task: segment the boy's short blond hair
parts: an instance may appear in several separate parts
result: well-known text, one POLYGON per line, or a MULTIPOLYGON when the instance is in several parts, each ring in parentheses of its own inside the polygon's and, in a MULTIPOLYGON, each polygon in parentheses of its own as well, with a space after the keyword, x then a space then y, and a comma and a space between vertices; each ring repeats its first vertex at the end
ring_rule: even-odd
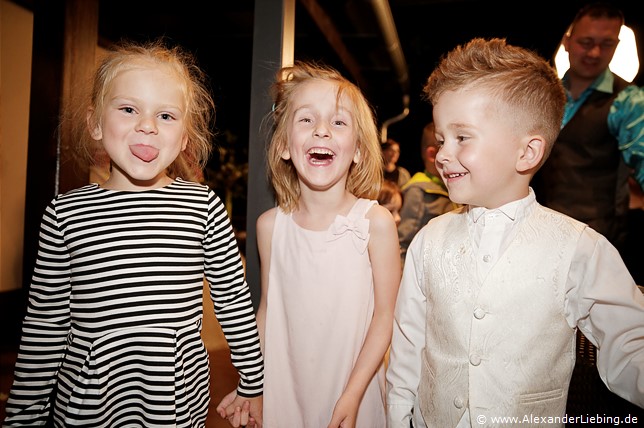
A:
POLYGON ((543 135, 547 145, 540 166, 545 162, 560 131, 566 99, 564 87, 555 70, 545 59, 530 50, 508 44, 505 39, 495 38, 490 39, 476 38, 463 45, 458 46, 441 59, 439 64, 429 77, 423 89, 424 95, 433 105, 444 91, 455 91, 474 88, 489 90, 491 96, 504 116, 518 132, 543 135))

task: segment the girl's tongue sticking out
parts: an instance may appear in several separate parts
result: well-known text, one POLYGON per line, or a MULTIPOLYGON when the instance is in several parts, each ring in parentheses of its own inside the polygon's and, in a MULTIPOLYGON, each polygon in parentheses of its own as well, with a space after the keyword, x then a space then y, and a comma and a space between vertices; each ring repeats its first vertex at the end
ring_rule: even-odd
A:
POLYGON ((151 146, 139 144, 130 146, 130 149, 133 155, 145 162, 150 162, 157 158, 159 154, 159 150, 151 146))

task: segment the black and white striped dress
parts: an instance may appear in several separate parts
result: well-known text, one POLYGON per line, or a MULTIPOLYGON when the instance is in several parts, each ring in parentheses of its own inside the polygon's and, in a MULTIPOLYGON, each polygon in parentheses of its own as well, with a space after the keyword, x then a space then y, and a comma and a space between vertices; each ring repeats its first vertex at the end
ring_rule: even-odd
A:
POLYGON ((4 425, 45 425, 52 410, 55 426, 74 427, 163 426, 204 427, 209 401, 209 356, 201 339, 203 277, 208 281, 217 317, 230 347, 232 360, 240 375, 238 395, 256 396, 262 393, 263 363, 253 308, 238 248, 226 210, 218 197, 206 186, 178 179, 164 188, 138 192, 105 190, 94 183, 55 198, 46 209, 41 225, 39 251, 30 289, 28 311, 23 324, 23 334, 4 425))

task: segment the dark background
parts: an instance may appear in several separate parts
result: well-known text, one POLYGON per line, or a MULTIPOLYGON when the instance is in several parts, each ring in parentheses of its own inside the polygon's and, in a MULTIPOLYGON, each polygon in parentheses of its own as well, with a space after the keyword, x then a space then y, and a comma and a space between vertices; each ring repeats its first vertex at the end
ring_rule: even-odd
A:
MULTIPOLYGON (((254 7, 254 1, 244 0, 203 2, 198 1, 100 0, 99 34, 106 43, 124 38, 147 39, 164 36, 185 46, 196 53, 212 80, 219 111, 220 128, 239 123, 243 129, 248 123, 254 7)), ((474 37, 505 37, 511 43, 533 49, 548 59, 552 58, 562 35, 577 11, 586 1, 563 0, 521 1, 449 0, 390 0, 389 3, 409 70, 411 105, 410 117, 390 129, 390 134, 406 134, 412 118, 424 121, 428 110, 420 98, 421 86, 441 55, 474 37)), ((395 77, 387 60, 382 41, 368 11, 369 0, 354 0, 338 1, 320 0, 317 4, 322 8, 339 32, 345 45, 357 59, 369 84, 369 88, 363 88, 372 102, 380 121, 400 113, 402 105, 395 77)), ((304 1, 296 1, 295 59, 316 59, 337 67, 350 77, 332 46, 326 40, 303 5, 304 1)), ((613 1, 625 12, 627 25, 633 26, 640 43, 643 26, 642 1, 613 1)), ((641 85, 641 72, 635 82, 641 85)))
MULTIPOLYGON (((410 112, 405 118, 389 125, 386 135, 401 142, 400 164, 413 173, 423 169, 418 148, 422 129, 431 117, 430 105, 421 97, 423 84, 443 54, 475 37, 501 37, 513 44, 534 50, 548 60, 552 60, 562 36, 577 11, 590 0, 550 0, 528 1, 467 0, 295 0, 295 31, 294 52, 295 60, 316 60, 335 67, 360 87, 373 107, 379 124, 400 115, 407 106, 410 112), (397 38, 395 46, 388 44, 374 12, 375 5, 383 3, 390 9, 397 38), (391 58, 396 47, 403 54, 406 78, 401 79, 400 69, 391 58)), ((215 143, 219 151, 214 154, 206 172, 206 182, 232 204, 231 218, 236 229, 245 229, 248 161, 248 146, 261 143, 249 140, 249 135, 257 135, 258 130, 250 129, 251 76, 254 67, 277 68, 275 64, 253 64, 253 37, 256 1, 251 0, 99 0, 99 43, 103 48, 124 39, 143 41, 164 38, 171 44, 179 44, 193 52, 209 77, 217 111, 215 143)), ((644 60, 644 2, 640 0, 608 0, 624 10, 626 24, 634 30, 638 43, 639 58, 644 60)), ((30 10, 38 0, 12 0, 30 10)), ((266 10, 280 0, 256 0, 266 10)), ((640 71, 633 83, 642 86, 644 72, 640 71)))
MULTIPOLYGON (((430 106, 421 97, 422 86, 441 56, 456 46, 475 37, 503 37, 513 44, 533 49, 547 59, 553 58, 561 38, 577 11, 586 1, 563 0, 553 1, 409 0, 390 0, 389 4, 408 69, 408 82, 402 87, 395 73, 392 61, 372 12, 372 2, 368 0, 295 0, 295 59, 314 59, 336 67, 348 77, 356 81, 337 52, 341 42, 359 65, 362 79, 358 82, 373 106, 379 123, 403 112, 403 93, 409 94, 409 116, 388 128, 388 135, 401 143, 401 164, 413 173, 423 169, 419 154, 419 143, 422 128, 431 116, 430 106), (309 11, 311 4, 318 6, 327 22, 340 36, 340 43, 330 44, 309 11)), ((162 36, 191 50, 211 79, 213 93, 217 107, 217 143, 223 155, 214 157, 208 172, 210 184, 220 192, 232 192, 235 198, 233 217, 236 226, 243 228, 242 219, 245 215, 245 194, 244 171, 248 150, 254 4, 252 0, 217 1, 207 2, 199 1, 101 0, 99 12, 99 36, 103 45, 122 39, 147 40, 162 36), (230 165, 237 165, 242 177, 235 181, 229 173, 230 165)), ((644 59, 642 34, 644 30, 642 1, 613 1, 625 12, 626 22, 635 32, 639 45, 639 57, 644 59)), ((634 82, 641 86, 644 73, 640 72, 634 82)))

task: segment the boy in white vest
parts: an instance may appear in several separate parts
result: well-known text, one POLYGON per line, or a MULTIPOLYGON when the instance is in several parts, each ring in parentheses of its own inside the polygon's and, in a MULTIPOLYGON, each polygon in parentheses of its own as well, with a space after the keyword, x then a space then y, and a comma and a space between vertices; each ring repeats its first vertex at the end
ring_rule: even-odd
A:
POLYGON ((507 44, 504 39, 475 39, 451 51, 431 74, 423 91, 433 106, 433 115, 440 149, 435 162, 453 201, 464 207, 433 219, 417 234, 409 247, 399 294, 387 378, 388 427, 413 427, 564 426, 568 390, 575 359, 575 340, 577 328, 598 348, 597 369, 610 391, 644 408, 644 299, 615 248, 603 236, 578 221, 538 204, 529 185, 532 177, 546 159, 559 132, 565 100, 563 84, 548 63, 533 52, 507 44))

